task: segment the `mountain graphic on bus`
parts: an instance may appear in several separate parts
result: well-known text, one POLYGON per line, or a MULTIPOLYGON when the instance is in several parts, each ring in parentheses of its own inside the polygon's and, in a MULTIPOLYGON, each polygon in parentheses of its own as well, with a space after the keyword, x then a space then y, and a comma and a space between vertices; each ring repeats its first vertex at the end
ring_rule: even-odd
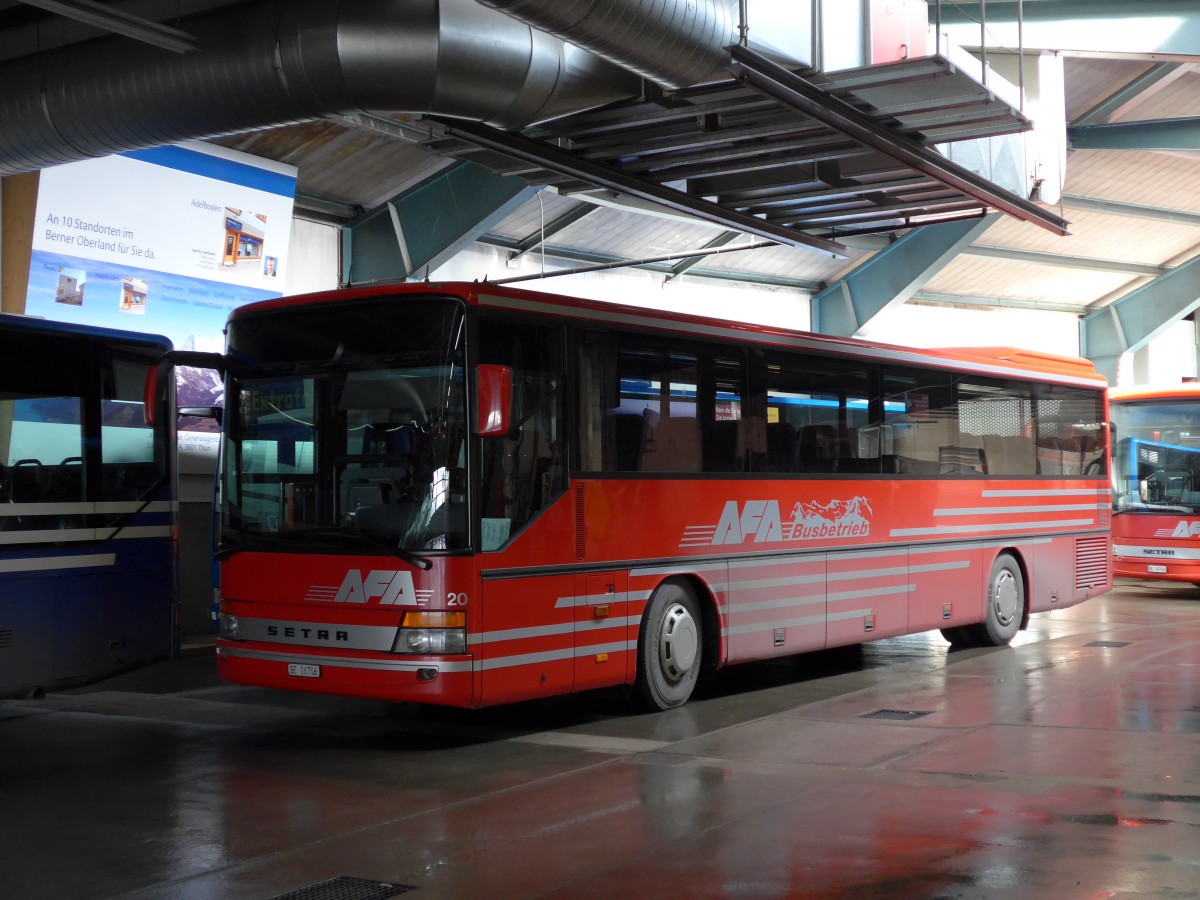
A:
POLYGON ((860 495, 847 500, 835 499, 827 503, 798 501, 793 509, 790 538, 794 540, 828 537, 864 536, 870 534, 872 510, 867 498, 860 495))

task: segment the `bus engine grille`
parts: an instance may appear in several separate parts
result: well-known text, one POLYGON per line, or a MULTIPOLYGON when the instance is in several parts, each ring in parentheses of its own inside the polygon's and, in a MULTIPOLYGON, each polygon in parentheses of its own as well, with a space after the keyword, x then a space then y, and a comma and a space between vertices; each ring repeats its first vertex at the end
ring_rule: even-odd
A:
POLYGON ((1084 590, 1110 583, 1109 569, 1110 555, 1108 538, 1103 536, 1076 538, 1075 586, 1076 590, 1084 590))

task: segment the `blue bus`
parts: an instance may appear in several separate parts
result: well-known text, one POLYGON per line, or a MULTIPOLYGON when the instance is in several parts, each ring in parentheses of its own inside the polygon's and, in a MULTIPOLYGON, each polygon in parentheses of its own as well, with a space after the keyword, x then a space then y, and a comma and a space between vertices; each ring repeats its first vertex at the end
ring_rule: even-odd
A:
POLYGON ((0 696, 35 696, 47 689, 69 687, 169 655, 178 647, 175 572, 174 379, 147 378, 172 347, 164 337, 0 314, 0 559, 0 696))

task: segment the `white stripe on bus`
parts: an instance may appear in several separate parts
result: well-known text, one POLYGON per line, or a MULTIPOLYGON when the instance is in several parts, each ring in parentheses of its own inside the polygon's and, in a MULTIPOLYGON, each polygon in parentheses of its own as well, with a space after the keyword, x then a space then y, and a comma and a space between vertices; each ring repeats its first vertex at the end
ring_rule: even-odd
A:
POLYGON ((459 661, 449 662, 441 660, 430 661, 424 660, 373 660, 254 650, 225 645, 218 648, 217 652, 226 656, 274 662, 327 666, 338 668, 367 669, 403 672, 432 668, 440 672, 471 672, 473 668, 473 661, 459 661))
POLYGON ((481 662, 480 668, 485 671, 585 657, 603 653, 616 653, 637 650, 637 641, 623 641, 582 647, 486 659, 481 662))
POLYGON ((0 544, 64 543, 91 542, 113 539, 127 539, 157 537, 169 537, 172 533, 172 526, 168 525, 158 526, 132 526, 121 529, 107 527, 96 529, 91 528, 69 529, 44 529, 0 532, 0 544))
POLYGON ((796 596, 773 600, 755 602, 751 601, 730 603, 726 608, 727 615, 731 616, 771 609, 777 609, 791 607, 809 606, 826 602, 826 597, 824 593, 807 596, 796 596))
POLYGON ((1111 494, 1111 488, 1071 488, 1067 489, 986 489, 981 492, 983 497, 1025 497, 1092 496, 1096 497, 1107 496, 1111 494))
POLYGON ((757 623, 736 626, 726 629, 725 634, 731 636, 771 631, 777 628, 800 627, 859 618, 872 614, 873 610, 869 608, 818 616, 812 616, 780 621, 757 623))
POLYGON ((95 554, 91 555, 81 555, 29 558, 0 559, 0 572, 18 572, 55 570, 101 566, 106 567, 115 565, 116 554, 95 554))
POLYGON ((0 517, 13 517, 51 515, 59 516, 70 515, 113 514, 142 512, 147 513, 161 513, 174 511, 174 504, 170 501, 154 501, 144 506, 140 501, 108 501, 106 502, 84 502, 10 503, 0 504, 0 517))
POLYGON ((509 641, 574 633, 577 625, 590 626, 594 620, 598 628, 626 627, 640 623, 640 617, 618 617, 593 620, 585 623, 568 622, 544 626, 535 626, 486 632, 468 635, 468 645, 475 645, 505 641, 509 641))
POLYGON ((1029 506, 1001 506, 977 508, 957 508, 935 509, 932 514, 937 517, 969 515, 974 516, 990 516, 1021 513, 1055 512, 1094 511, 1096 507, 1096 503, 1084 504, 1043 505, 1029 506))
POLYGON ((1031 530, 1035 528, 1094 527, 1096 522, 1094 518, 1088 519, 1063 520, 1040 522, 1026 522, 1006 523, 996 522, 977 525, 943 526, 920 528, 894 529, 890 532, 891 536, 948 535, 985 532, 990 531, 1008 531, 1031 530))
POLYGON ((915 590, 916 586, 912 584, 874 588, 852 591, 829 593, 826 598, 829 603, 833 603, 853 599, 857 600, 874 597, 880 597, 897 594, 908 594, 915 590))

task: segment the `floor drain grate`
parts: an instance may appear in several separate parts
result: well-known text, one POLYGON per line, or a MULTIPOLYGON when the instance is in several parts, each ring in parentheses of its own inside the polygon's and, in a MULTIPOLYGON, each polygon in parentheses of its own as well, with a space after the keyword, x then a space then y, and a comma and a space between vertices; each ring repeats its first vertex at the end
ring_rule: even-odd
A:
POLYGON ((858 716, 862 718, 892 720, 895 721, 911 721, 931 714, 932 711, 923 711, 882 709, 869 713, 858 716))
POLYGON ((384 900, 416 889, 415 886, 393 884, 343 876, 339 876, 334 878, 276 896, 270 900, 384 900))
POLYGON ((1095 641, 1084 645, 1087 647, 1110 648, 1123 648, 1131 645, 1133 642, 1109 641, 1095 641))

